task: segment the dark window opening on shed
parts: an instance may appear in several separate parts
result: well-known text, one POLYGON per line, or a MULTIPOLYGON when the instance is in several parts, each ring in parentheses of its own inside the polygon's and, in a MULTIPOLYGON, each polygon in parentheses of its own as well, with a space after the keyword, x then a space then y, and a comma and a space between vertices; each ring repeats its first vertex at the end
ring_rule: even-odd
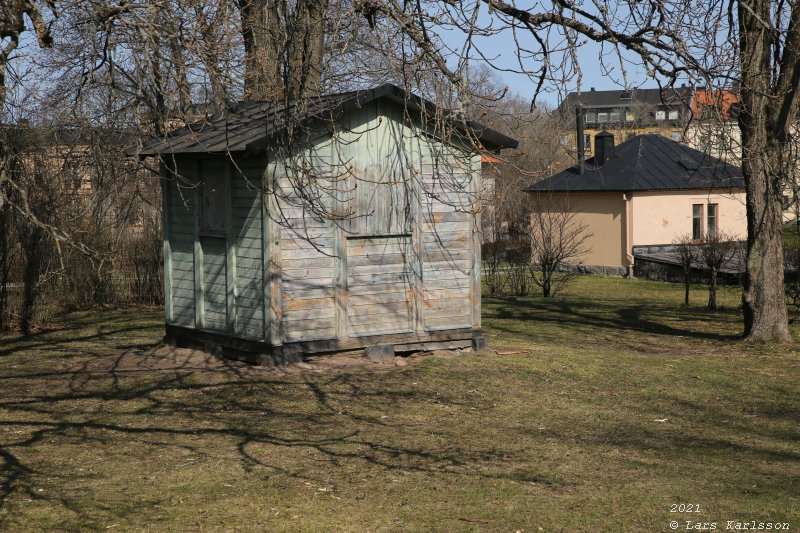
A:
POLYGON ((215 235, 224 235, 226 230, 227 208, 227 184, 224 176, 217 175, 205 176, 202 188, 201 227, 200 228, 201 233, 215 235))

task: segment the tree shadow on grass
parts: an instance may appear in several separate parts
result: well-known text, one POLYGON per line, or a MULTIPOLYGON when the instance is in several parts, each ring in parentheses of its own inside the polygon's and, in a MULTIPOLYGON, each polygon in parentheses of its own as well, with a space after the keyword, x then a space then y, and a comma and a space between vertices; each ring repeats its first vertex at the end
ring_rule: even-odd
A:
MULTIPOLYGON (((731 341, 741 338, 738 334, 722 333, 716 330, 714 320, 724 322, 730 319, 731 314, 719 312, 715 313, 697 309, 673 308, 651 304, 629 305, 622 308, 616 303, 583 300, 577 301, 549 300, 509 297, 511 298, 492 298, 484 308, 484 318, 490 320, 494 318, 513 321, 525 321, 532 324, 557 325, 568 331, 572 330, 593 331, 602 330, 641 333, 653 335, 676 336, 719 341, 731 341)), ((497 330, 510 331, 502 325, 493 325, 497 330)))
MULTIPOLYGON (((229 453, 247 472, 259 469, 272 474, 324 486, 328 476, 299 462, 283 461, 281 457, 311 452, 325 458, 333 470, 343 463, 362 464, 383 471, 423 472, 453 476, 474 476, 473 468, 483 465, 481 476, 554 485, 545 472, 509 472, 496 465, 504 460, 499 452, 462 445, 445 429, 428 428, 424 433, 448 444, 440 447, 414 438, 397 439, 408 431, 404 424, 382 414, 402 413, 408 404, 466 408, 468 401, 457 393, 413 391, 404 381, 386 387, 374 376, 346 372, 333 374, 289 374, 221 359, 188 350, 154 349, 160 333, 157 328, 132 340, 130 334, 147 332, 149 326, 122 327, 115 320, 100 327, 62 332, 57 340, 41 339, 6 353, 5 361, 13 360, 19 371, 0 378, 0 529, 24 499, 41 502, 69 511, 57 527, 67 529, 104 527, 104 519, 115 520, 146 512, 132 505, 106 510, 89 495, 66 484, 39 491, 43 478, 70 479, 82 484, 66 449, 97 450, 97 465, 132 452, 131 466, 147 459, 136 456, 136 450, 156 450, 151 455, 187 453, 202 459, 212 453, 229 453), (54 342, 66 353, 72 345, 77 353, 53 358, 26 373, 24 364, 51 348, 54 342)), ((144 496, 162 505, 169 495, 155 491, 144 496)))

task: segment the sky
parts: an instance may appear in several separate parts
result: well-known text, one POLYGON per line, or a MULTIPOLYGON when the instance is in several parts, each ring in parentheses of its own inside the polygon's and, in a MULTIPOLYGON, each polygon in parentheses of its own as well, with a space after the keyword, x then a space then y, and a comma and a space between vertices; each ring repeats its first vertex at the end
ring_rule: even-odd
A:
MULTIPOLYGON (((533 98, 537 83, 524 75, 503 70, 519 70, 518 47, 513 34, 508 28, 489 37, 476 38, 476 43, 486 57, 492 57, 491 64, 500 68, 495 71, 499 78, 514 92, 526 99, 533 98)), ((617 58, 610 54, 610 49, 607 44, 604 51, 608 57, 607 63, 612 67, 610 72, 604 72, 600 63, 600 57, 603 50, 599 44, 582 38, 577 55, 582 74, 580 90, 587 91, 592 87, 598 90, 612 90, 622 88, 624 84, 617 58)), ((635 63, 635 54, 622 52, 626 62, 628 87, 657 88, 659 84, 653 79, 648 77, 643 67, 635 63)), ((574 78, 570 82, 547 86, 547 91, 536 100, 555 108, 569 91, 578 91, 578 80, 574 78)), ((464 34, 460 31, 443 31, 439 29, 437 33, 448 47, 459 50, 464 42, 464 34)), ((522 34, 517 34, 522 45, 538 49, 533 38, 522 34)), ((483 12, 478 18, 478 27, 487 26, 491 21, 487 12, 483 12)), ((524 67, 535 69, 539 64, 529 64, 524 67)), ((473 64, 481 64, 481 60, 477 58, 473 64)), ((449 66, 454 67, 455 63, 451 61, 449 66)), ((543 39, 547 39, 545 35, 539 34, 543 39)))

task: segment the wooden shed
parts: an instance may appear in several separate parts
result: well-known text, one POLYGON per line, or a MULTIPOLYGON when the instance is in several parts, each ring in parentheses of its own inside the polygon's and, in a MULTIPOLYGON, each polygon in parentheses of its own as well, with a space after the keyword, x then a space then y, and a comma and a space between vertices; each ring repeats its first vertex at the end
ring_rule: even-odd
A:
POLYGON ((257 102, 241 103, 221 118, 185 128, 140 150, 140 156, 158 156, 161 160, 164 206, 165 315, 167 339, 223 346, 226 354, 269 363, 297 360, 304 354, 345 350, 388 344, 398 351, 467 347, 480 337, 480 154, 473 148, 477 144, 490 151, 516 146, 517 141, 482 126, 449 117, 425 101, 389 84, 369 90, 318 97, 297 103, 257 102))

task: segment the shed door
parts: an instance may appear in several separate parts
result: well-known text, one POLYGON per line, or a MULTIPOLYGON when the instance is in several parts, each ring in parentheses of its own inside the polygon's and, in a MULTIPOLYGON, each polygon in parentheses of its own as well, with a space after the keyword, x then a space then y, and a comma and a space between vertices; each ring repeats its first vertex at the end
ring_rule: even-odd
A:
POLYGON ((411 249, 411 240, 409 235, 389 236, 355 237, 347 239, 347 283, 348 289, 347 314, 350 336, 355 337, 395 333, 403 333, 412 331, 412 294, 410 261, 411 249))
POLYGON ((220 157, 205 159, 201 165, 201 184, 199 192, 201 196, 199 219, 200 244, 202 249, 202 324, 204 329, 226 331, 230 329, 228 312, 230 292, 228 282, 228 247, 227 235, 230 222, 229 212, 230 196, 227 172, 227 159, 220 157))

